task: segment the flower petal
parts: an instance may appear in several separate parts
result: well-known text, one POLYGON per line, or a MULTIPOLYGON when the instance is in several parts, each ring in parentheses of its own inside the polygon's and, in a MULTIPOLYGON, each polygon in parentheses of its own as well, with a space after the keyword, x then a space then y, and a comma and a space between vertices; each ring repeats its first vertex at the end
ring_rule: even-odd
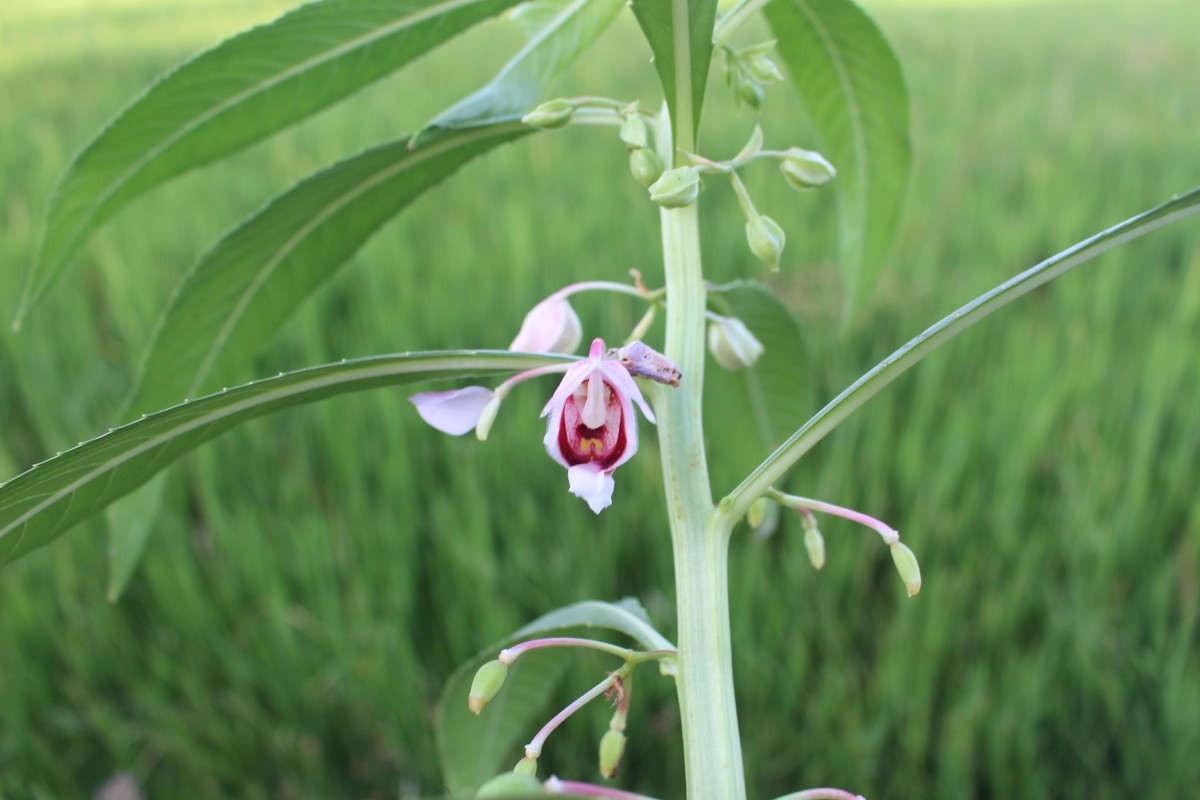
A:
POLYGON ((564 299, 552 296, 540 302, 525 315, 520 331, 509 346, 509 350, 527 352, 571 354, 576 350, 581 340, 582 330, 579 318, 569 303, 564 299))
POLYGON ((594 464, 583 464, 568 468, 569 489, 572 494, 585 500, 593 512, 597 514, 612 504, 612 495, 615 484, 612 476, 594 464))
POLYGON ((626 368, 616 361, 609 360, 602 363, 599 368, 603 373, 606 379, 620 394, 633 400, 641 409, 648 422, 657 423, 653 412, 647 403, 637 384, 626 368))
POLYGON ((451 391, 418 393, 409 398, 423 419, 434 428, 452 435, 462 435, 475 428, 485 408, 494 396, 492 390, 479 386, 470 386, 457 390, 451 391))

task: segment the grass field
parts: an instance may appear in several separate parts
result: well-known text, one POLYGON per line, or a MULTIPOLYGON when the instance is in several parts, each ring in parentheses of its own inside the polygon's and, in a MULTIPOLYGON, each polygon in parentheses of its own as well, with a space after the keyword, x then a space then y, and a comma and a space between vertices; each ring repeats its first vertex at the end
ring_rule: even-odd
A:
MULTIPOLYGON (((898 526, 921 559, 926 588, 907 602, 884 547, 847 523, 823 522, 830 558, 821 574, 808 566, 797 519, 766 540, 735 537, 731 563, 735 666, 752 796, 766 798, 809 785, 843 785, 874 800, 898 798, 1184 798, 1200 786, 1200 410, 1200 225, 1192 221, 1131 245, 1024 299, 938 353, 861 411, 800 464, 788 485, 799 492, 864 509, 898 526)), ((562 471, 541 452, 538 389, 509 399, 487 445, 440 436, 422 425, 399 391, 350 396, 253 423, 200 450, 172 472, 169 503, 138 575, 120 604, 104 603, 105 545, 99 524, 87 525, 0 573, 0 797, 87 797, 114 772, 131 770, 150 797, 408 798, 440 792, 429 718, 441 684, 460 661, 544 611, 578 599, 638 596, 669 636, 673 626, 670 544, 662 519, 652 432, 641 455, 623 468, 616 504, 598 519, 564 490, 562 471)), ((790 232, 784 271, 770 279, 802 319, 815 402, 822 402, 927 324, 1018 270, 1200 182, 1200 7, 1193 2, 929 3, 867 2, 901 53, 913 97, 917 155, 906 220, 882 284, 843 334, 827 196, 789 194, 767 169, 750 176, 757 202, 790 232)), ((505 345, 535 300, 582 276, 622 280, 633 266, 659 281, 657 215, 641 202, 612 133, 577 129, 520 143, 466 170, 386 227, 264 351, 245 379, 346 357, 414 349, 505 345)), ((411 129, 493 72, 519 34, 501 22, 301 126, 135 204, 105 228, 19 336, 0 325, 0 463, 6 475, 113 425, 160 307, 181 273, 218 236, 279 191, 326 163, 411 129)), ((286 6, 208 0, 9 0, 0 7, 0 317, 11 317, 53 185, 75 151, 151 79, 189 54, 286 6)), ((662 680, 640 681, 621 785, 663 798, 678 797, 683 776, 673 695, 662 680)), ((627 19, 601 42, 563 89, 655 99, 646 48, 627 19)), ((713 186, 703 208, 709 277, 764 276, 745 248, 733 197, 713 186)), ((604 717, 599 709, 570 723, 547 748, 547 769, 590 780, 604 717)), ((715 80, 704 147, 719 156, 738 148, 754 120, 734 114, 715 80)), ((763 120, 770 143, 805 144, 787 88, 772 88, 763 120)), ((620 332, 637 320, 635 306, 589 298, 577 304, 588 330, 620 332)), ((591 662, 568 673, 563 700, 591 685, 591 662)), ((741 476, 718 463, 718 492, 741 476)))

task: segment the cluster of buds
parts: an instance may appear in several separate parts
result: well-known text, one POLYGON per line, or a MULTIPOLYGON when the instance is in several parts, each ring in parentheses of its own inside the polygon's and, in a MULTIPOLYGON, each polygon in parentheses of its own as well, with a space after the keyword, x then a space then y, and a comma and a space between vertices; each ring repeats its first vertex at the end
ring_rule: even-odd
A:
POLYGON ((784 79, 778 67, 769 56, 775 45, 775 41, 768 41, 737 50, 727 46, 721 47, 724 58, 724 73, 726 85, 732 89, 737 104, 757 111, 761 108, 764 97, 764 86, 784 79))
MULTIPOLYGON (((545 724, 524 748, 524 755, 511 772, 497 777, 480 788, 477 797, 499 797, 520 795, 519 791, 544 790, 550 794, 565 792, 564 783, 552 778, 543 785, 536 781, 538 759, 550 734, 571 716, 590 702, 602 696, 614 703, 614 715, 599 745, 599 769, 603 778, 610 779, 616 775, 625 750, 626 738, 624 733, 629 709, 632 674, 643 663, 659 660, 661 669, 669 673, 669 663, 677 654, 675 650, 634 651, 607 642, 569 637, 558 637, 527 641, 502 650, 495 659, 481 666, 474 677, 468 699, 469 710, 478 715, 501 689, 510 667, 522 654, 534 650, 555 647, 572 647, 598 650, 621 658, 623 662, 618 669, 606 674, 605 678, 566 707, 545 724)), ((639 797, 618 790, 584 784, 572 783, 584 795, 620 798, 639 797)))
POLYGON ((678 197, 687 201, 681 204, 693 202, 699 191, 700 181, 699 173, 720 173, 728 176, 746 221, 745 228, 747 243, 752 253, 773 270, 778 270, 786 242, 786 235, 781 226, 772 218, 759 212, 738 172, 740 168, 757 159, 766 158, 778 160, 783 177, 790 186, 799 190, 809 190, 829 182, 836 174, 834 167, 819 153, 797 147, 784 151, 763 150, 764 136, 760 126, 755 126, 750 138, 738 154, 728 161, 717 162, 693 153, 685 153, 689 162, 686 166, 667 172, 651 190, 652 199, 664 205, 678 197))
POLYGON ((818 529, 814 513, 825 513, 847 519, 876 531, 889 549, 895 566, 904 584, 909 597, 915 596, 921 589, 922 582, 920 569, 914 553, 901 541, 899 532, 878 519, 854 510, 821 501, 787 494, 772 489, 767 492, 767 497, 783 506, 797 510, 802 516, 805 533, 805 544, 810 560, 816 569, 821 569, 825 561, 825 550, 823 537, 818 529))
POLYGON ((663 163, 655 150, 650 138, 649 128, 645 120, 638 111, 636 102, 625 110, 619 133, 621 141, 629 151, 629 163, 631 174, 640 185, 648 189, 659 179, 663 172, 663 163))

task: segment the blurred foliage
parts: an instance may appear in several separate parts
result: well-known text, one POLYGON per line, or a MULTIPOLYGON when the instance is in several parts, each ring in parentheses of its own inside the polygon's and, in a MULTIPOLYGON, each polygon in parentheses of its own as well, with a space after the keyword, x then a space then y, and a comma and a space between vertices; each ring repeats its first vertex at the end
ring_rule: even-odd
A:
MULTIPOLYGON (((795 517, 771 539, 734 538, 731 567, 735 662, 751 792, 766 797, 806 785, 845 785, 868 797, 1179 798, 1200 786, 1199 502, 1195 490, 1200 453, 1200 234, 1191 223, 1153 235, 1029 297, 947 347, 868 406, 801 463, 790 488, 863 509, 896 525, 921 558, 926 588, 907 602, 884 547, 846 522, 823 520, 829 563, 819 575, 809 567, 795 517)), ((639 596, 668 636, 672 628, 670 545, 662 517, 653 440, 620 472, 614 506, 598 519, 567 493, 563 473, 542 451, 537 388, 510 397, 486 445, 426 429, 399 392, 378 391, 284 414, 230 433, 173 471, 169 510, 125 601, 104 605, 104 539, 93 523, 0 573, 0 796, 86 796, 117 770, 132 770, 152 797, 412 797, 440 790, 429 720, 438 689, 460 661, 548 609, 581 599, 639 596)), ((821 193, 792 194, 770 168, 746 171, 757 204, 790 232, 779 288, 804 322, 818 403, 943 313, 1047 255, 1200 182, 1200 53, 1194 45, 1200 10, 1188 0, 1101 3, 931 6, 880 3, 878 19, 902 55, 914 101, 917 159, 907 217, 889 268, 859 320, 841 337, 832 212, 821 193)), ((467 170, 391 224, 267 349, 246 377, 369 353, 506 343, 536 300, 581 276, 622 280, 631 267, 659 282, 657 214, 626 174, 626 154, 611 131, 588 128, 529 140, 467 170)), ((82 264, 17 336, 0 330, 0 460, 9 473, 111 425, 163 300, 184 270, 220 233, 316 167, 413 128, 494 73, 521 34, 501 21, 285 135, 132 205, 84 250, 82 264)), ((111 2, 89 7, 64 1, 0 7, 1 312, 10 317, 51 189, 70 156, 128 98, 190 51, 254 21, 239 2, 111 2)), ((667 682, 649 674, 636 688, 622 786, 670 798, 682 784, 677 715, 667 682)), ((567 81, 563 94, 602 86, 652 99, 648 51, 627 18, 567 81)), ((714 281, 762 272, 746 249, 733 195, 715 182, 705 196, 706 259, 714 281)), ((600 707, 568 724, 547 746, 546 770, 587 779, 607 716, 600 707)), ((702 150, 722 158, 735 152, 753 125, 713 83, 702 150)), ((641 313, 633 301, 586 297, 576 303, 588 331, 615 338, 641 313)), ((769 147, 805 144, 784 86, 769 88, 763 120, 769 147)), ((607 661, 589 655, 568 671, 562 701, 590 686, 607 661)))

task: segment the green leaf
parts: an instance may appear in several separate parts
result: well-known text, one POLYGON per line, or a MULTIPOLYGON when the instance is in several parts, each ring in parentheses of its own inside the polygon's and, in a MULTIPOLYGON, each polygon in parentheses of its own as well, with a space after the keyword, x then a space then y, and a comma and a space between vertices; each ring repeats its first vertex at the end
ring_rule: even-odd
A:
POLYGON ((695 131, 699 125, 713 48, 713 36, 717 5, 717 0, 632 0, 633 11, 653 52, 654 61, 671 115, 676 146, 690 151, 695 148, 695 131))
POLYGON ((707 369, 705 385, 706 430, 711 458, 712 479, 715 485, 732 485, 778 446, 811 414, 814 402, 802 330, 792 311, 771 291, 756 281, 740 281, 710 289, 709 303, 719 315, 739 318, 764 347, 763 353, 753 366, 731 373, 712 361, 707 369))
POLYGON ((539 0, 525 14, 542 23, 526 45, 512 58, 488 84, 438 115, 414 136, 414 146, 420 146, 435 138, 439 132, 517 119, 543 97, 544 93, 610 24, 624 5, 625 0, 539 0))
MULTIPOLYGON (((533 130, 513 123, 454 133, 415 153, 401 140, 375 148, 312 176, 278 198, 224 238, 187 273, 163 315, 145 361, 142 378, 127 407, 136 414, 166 407, 202 391, 210 374, 227 375, 248 361, 306 298, 319 287, 386 222, 416 198, 476 156, 533 130)), ((161 485, 157 482, 115 506, 108 514, 111 562, 108 596, 116 600, 128 581, 146 543, 160 501, 154 496, 161 485)))
POLYGON ((1200 212, 1200 187, 1082 241, 1008 280, 950 314, 905 344, 857 380, 796 431, 719 504, 721 514, 731 520, 739 519, 753 502, 777 481, 800 458, 851 414, 903 373, 967 328, 979 322, 993 312, 1040 286, 1116 247, 1177 221, 1200 212))
POLYGON ((360 359, 288 373, 175 406, 114 430, 37 465, 0 487, 0 565, 43 545, 142 484, 196 446, 237 425, 268 413, 352 391, 424 381, 508 373, 571 359, 487 351, 406 354, 360 359))
POLYGON ((565 670, 571 652, 564 648, 549 648, 524 655, 511 666, 502 689, 477 718, 467 710, 467 699, 474 673, 486 662, 495 658, 501 649, 522 641, 556 635, 572 629, 601 627, 632 637, 647 650, 674 649, 674 645, 651 626, 646 613, 636 599, 627 598, 617 603, 586 601, 567 606, 544 615, 507 638, 484 650, 458 668, 441 691, 434 722, 444 781, 455 796, 471 796, 478 786, 501 771, 512 767, 523 756, 519 746, 536 732, 531 729, 565 670))
POLYGON ((911 164, 909 100, 901 66, 890 45, 875 23, 852 0, 772 0, 764 10, 817 138, 816 147, 839 171, 831 185, 837 194, 839 211, 839 261, 844 287, 847 318, 856 309, 871 288, 885 260, 900 221, 911 164))
POLYGON ((96 228, 134 198, 177 175, 223 157, 307 117, 392 72, 474 24, 515 4, 515 0, 325 0, 304 5, 270 24, 247 31, 192 59, 154 85, 90 143, 69 167, 52 202, 40 254, 29 276, 17 318, 17 324, 51 287, 81 245, 96 228))

